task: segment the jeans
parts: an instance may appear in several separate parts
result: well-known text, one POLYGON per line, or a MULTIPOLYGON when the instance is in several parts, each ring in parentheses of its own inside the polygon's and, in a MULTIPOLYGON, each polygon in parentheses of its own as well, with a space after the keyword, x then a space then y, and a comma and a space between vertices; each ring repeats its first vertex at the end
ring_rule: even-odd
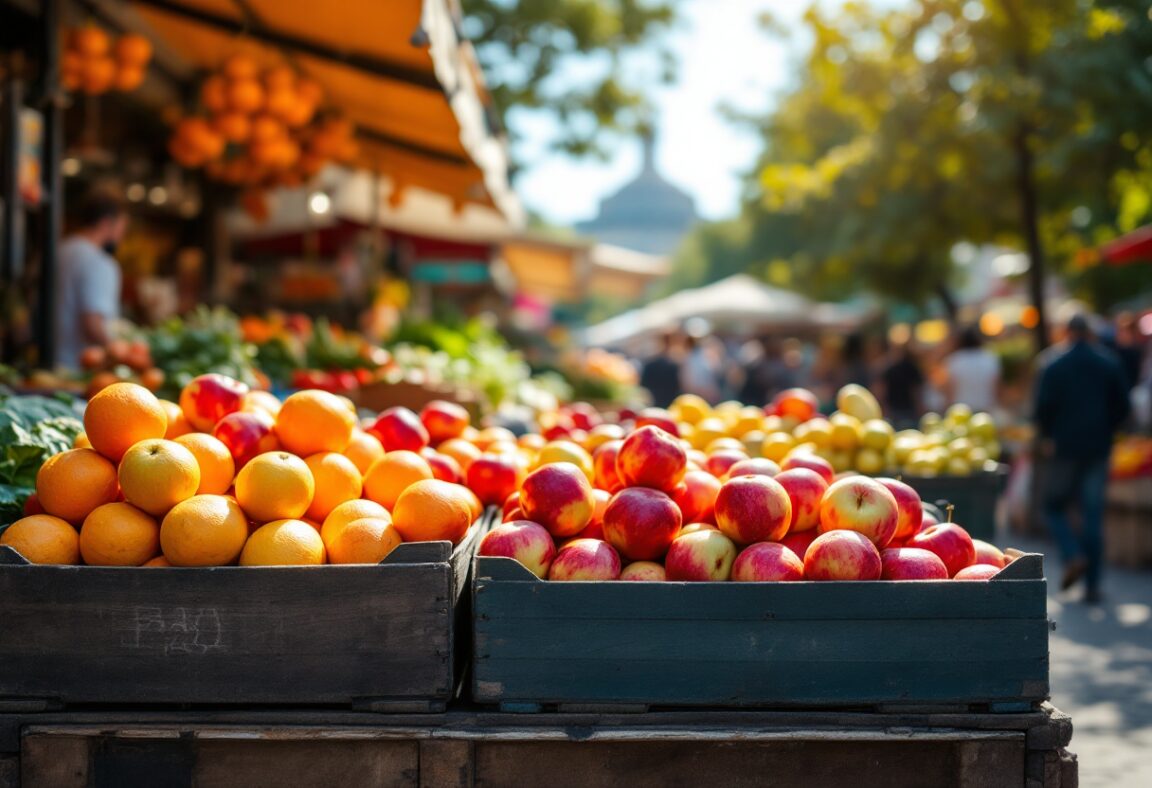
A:
POLYGON ((1050 461, 1048 482, 1044 499, 1044 512, 1050 532, 1058 544, 1065 563, 1081 558, 1086 559, 1085 581, 1089 591, 1099 590, 1103 551, 1103 514, 1109 471, 1109 458, 1078 459, 1056 456, 1050 461), (1081 527, 1078 536, 1073 530, 1068 518, 1068 510, 1073 503, 1078 503, 1081 511, 1081 527))

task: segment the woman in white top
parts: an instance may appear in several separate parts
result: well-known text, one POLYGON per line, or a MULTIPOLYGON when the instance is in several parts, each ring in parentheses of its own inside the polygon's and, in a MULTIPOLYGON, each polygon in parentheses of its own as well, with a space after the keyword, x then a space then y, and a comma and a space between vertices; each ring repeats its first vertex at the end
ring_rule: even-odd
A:
POLYGON ((995 354, 983 347, 983 338, 978 328, 971 326, 964 329, 958 337, 956 350, 944 360, 947 373, 947 393, 950 404, 961 403, 967 404, 975 412, 992 410, 997 406, 1001 371, 1000 360, 995 354))

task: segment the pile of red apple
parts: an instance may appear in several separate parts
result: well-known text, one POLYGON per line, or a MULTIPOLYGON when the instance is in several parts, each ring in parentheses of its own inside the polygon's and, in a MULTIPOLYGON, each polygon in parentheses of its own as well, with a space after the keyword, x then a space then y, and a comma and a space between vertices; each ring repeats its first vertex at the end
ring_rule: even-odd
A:
POLYGON ((592 473, 571 462, 548 462, 531 471, 504 504, 504 521, 484 536, 479 554, 515 558, 537 576, 551 580, 727 581, 860 580, 987 580, 1010 561, 996 546, 972 538, 959 524, 938 523, 924 512, 917 492, 900 480, 852 475, 835 476, 829 462, 812 454, 791 454, 780 463, 717 450, 706 456, 692 452, 665 425, 649 424, 634 429, 624 439, 607 441, 594 450, 592 473))

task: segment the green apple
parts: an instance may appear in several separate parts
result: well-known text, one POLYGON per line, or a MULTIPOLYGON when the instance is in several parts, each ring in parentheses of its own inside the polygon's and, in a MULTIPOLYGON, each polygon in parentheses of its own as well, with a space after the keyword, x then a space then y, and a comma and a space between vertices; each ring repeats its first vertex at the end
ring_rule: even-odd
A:
POLYGON ((860 446, 882 452, 892 444, 894 433, 892 426, 887 422, 881 419, 873 419, 862 423, 860 431, 860 446))
POLYGON ((955 423, 960 424, 966 424, 973 414, 971 409, 967 404, 961 403, 955 403, 946 410, 945 416, 950 419, 955 423))
POLYGON ((861 422, 855 417, 846 413, 839 412, 832 415, 829 421, 831 428, 829 444, 833 449, 844 452, 852 452, 859 446, 861 422))
POLYGON ((765 417, 763 421, 762 430, 768 434, 782 430, 782 420, 779 416, 773 415, 765 417))
POLYGON ((927 433, 940 425, 942 419, 938 413, 932 412, 928 412, 923 415, 920 420, 920 430, 927 433))
POLYGON ((990 414, 983 412, 974 413, 968 423, 969 433, 971 437, 985 443, 994 441, 998 438, 997 428, 994 420, 990 414))
POLYGON ((831 465, 836 473, 852 470, 854 460, 854 456, 851 451, 831 450, 826 458, 831 465))
POLYGON ((875 475, 884 471, 886 467, 885 457, 881 452, 870 448, 863 448, 856 453, 855 462, 855 469, 861 473, 869 475, 875 475))
POLYGON ((829 420, 819 415, 798 426, 793 433, 797 440, 801 442, 810 441, 819 446, 829 446, 831 434, 831 426, 829 420))
POLYGON ((998 461, 1000 459, 1002 452, 1001 444, 998 441, 994 440, 984 444, 984 448, 988 453, 989 459, 998 461))
POLYGON ((966 457, 970 451, 974 448, 974 444, 966 438, 961 437, 954 439, 947 444, 947 448, 953 456, 957 456, 966 457))
POLYGON ((990 459, 987 450, 981 446, 975 446, 967 453, 967 459, 973 468, 982 468, 985 462, 990 459))
POLYGON ((911 454, 921 448, 922 444, 922 436, 915 437, 905 436, 902 437, 898 435, 893 441, 891 448, 895 458, 897 465, 902 465, 907 462, 911 454))
POLYGON ((951 476, 969 476, 972 472, 972 467, 968 460, 962 457, 954 456, 949 459, 944 468, 944 474, 951 476))
POLYGON ((789 415, 787 416, 780 417, 780 429, 785 432, 792 433, 801 423, 799 419, 794 416, 789 415))
POLYGON ((752 430, 743 434, 740 439, 750 456, 757 456, 761 454, 763 443, 766 437, 765 433, 760 430, 752 430))

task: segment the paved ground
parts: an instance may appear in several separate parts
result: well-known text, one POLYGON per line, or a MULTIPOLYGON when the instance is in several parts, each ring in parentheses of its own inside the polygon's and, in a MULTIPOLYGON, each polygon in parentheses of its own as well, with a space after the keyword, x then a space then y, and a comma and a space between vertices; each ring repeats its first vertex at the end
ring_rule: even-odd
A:
POLYGON ((1046 573, 1049 579, 1049 616, 1057 624, 1050 641, 1052 701, 1057 707, 1071 715, 1075 731, 1069 749, 1079 755, 1080 785, 1086 788, 1152 788, 1152 569, 1139 573, 1110 567, 1104 581, 1105 604, 1094 608, 1080 603, 1078 593, 1062 594, 1052 586, 1062 571, 1054 549, 1043 542, 1007 537, 1002 543, 1047 554, 1046 573))

